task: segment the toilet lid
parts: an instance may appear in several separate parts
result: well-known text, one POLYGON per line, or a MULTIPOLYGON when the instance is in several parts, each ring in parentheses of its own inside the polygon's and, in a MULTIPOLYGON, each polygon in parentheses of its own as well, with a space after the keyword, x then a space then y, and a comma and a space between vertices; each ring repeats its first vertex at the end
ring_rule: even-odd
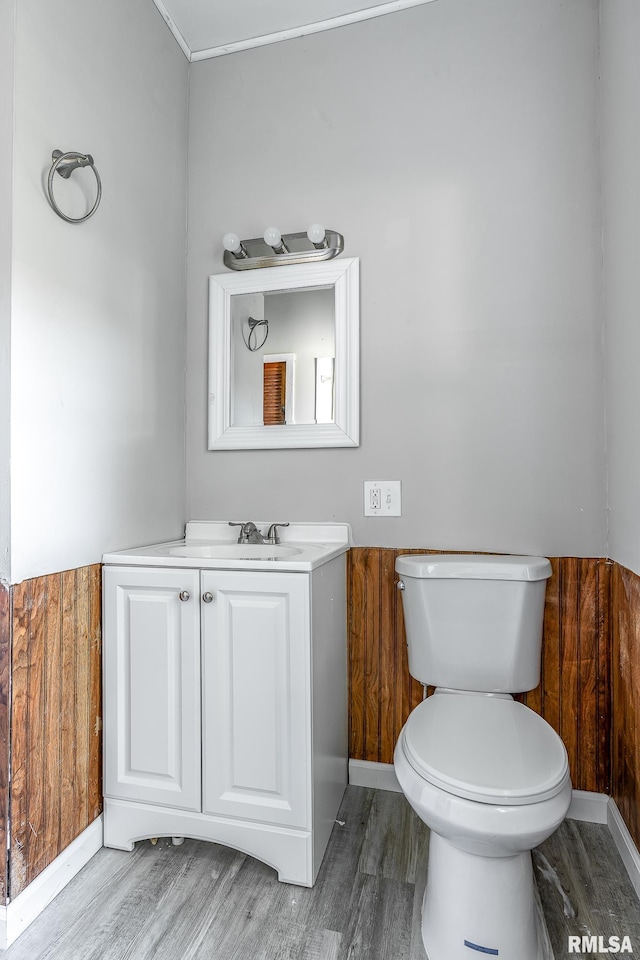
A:
POLYGON ((530 709, 513 700, 472 694, 436 693, 413 710, 404 728, 404 747, 408 760, 420 776, 449 793, 485 803, 513 805, 538 802, 556 795, 562 788, 568 773, 568 756, 563 742, 550 725, 530 709))

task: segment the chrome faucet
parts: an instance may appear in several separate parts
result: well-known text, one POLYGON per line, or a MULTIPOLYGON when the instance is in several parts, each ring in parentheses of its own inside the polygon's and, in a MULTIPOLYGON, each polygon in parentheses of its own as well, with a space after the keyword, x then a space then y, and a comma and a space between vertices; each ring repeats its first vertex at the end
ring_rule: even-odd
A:
POLYGON ((284 527, 289 525, 289 522, 281 523, 274 523, 270 525, 266 536, 263 536, 252 521, 240 523, 229 521, 229 526, 238 526, 241 528, 237 542, 240 544, 264 544, 275 545, 280 543, 280 539, 277 530, 278 527, 284 527))
POLYGON ((229 526, 237 526, 241 527, 237 542, 240 544, 260 544, 266 542, 263 536, 252 521, 248 521, 243 523, 238 523, 229 521, 229 526))

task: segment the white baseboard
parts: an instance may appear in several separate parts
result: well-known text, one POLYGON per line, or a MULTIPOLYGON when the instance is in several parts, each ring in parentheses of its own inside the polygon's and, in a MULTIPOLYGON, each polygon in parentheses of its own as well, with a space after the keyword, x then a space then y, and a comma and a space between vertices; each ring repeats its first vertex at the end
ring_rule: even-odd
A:
POLYGON ((0 906, 0 949, 7 949, 36 918, 98 851, 103 845, 103 824, 101 815, 87 828, 31 883, 12 901, 5 906, 0 906))
MULTIPOLYGON (((567 817, 571 819, 607 825, 633 886, 640 899, 640 854, 628 829, 613 799, 605 794, 577 790, 573 790, 571 803, 567 817)), ((353 785, 402 792, 395 775, 393 765, 375 762, 349 759, 349 783, 353 785)))
POLYGON ((604 824, 608 824, 608 805, 610 798, 605 794, 579 790, 572 790, 572 798, 568 813, 566 818, 582 821, 604 824))
POLYGON ((401 788, 396 777, 393 764, 349 759, 348 765, 349 785, 369 787, 397 792, 402 792, 401 788))
POLYGON ((633 886, 640 899, 640 854, 614 800, 610 797, 608 801, 608 814, 607 823, 614 842, 624 864, 633 886))

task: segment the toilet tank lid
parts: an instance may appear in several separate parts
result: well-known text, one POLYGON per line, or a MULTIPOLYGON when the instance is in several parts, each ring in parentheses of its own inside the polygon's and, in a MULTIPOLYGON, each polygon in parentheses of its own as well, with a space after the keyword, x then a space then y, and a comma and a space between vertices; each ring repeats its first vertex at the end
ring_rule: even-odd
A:
POLYGON ((395 565, 396 572, 406 577, 440 579, 444 578, 463 579, 535 581, 549 578, 552 574, 551 564, 548 559, 541 557, 505 555, 439 554, 412 554, 398 556, 395 565))

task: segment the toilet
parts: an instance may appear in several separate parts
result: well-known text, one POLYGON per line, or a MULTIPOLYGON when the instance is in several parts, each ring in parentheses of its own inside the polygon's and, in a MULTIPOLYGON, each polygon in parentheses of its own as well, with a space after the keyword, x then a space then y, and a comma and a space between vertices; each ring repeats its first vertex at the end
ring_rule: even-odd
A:
POLYGON ((470 960, 494 955, 502 960, 542 960, 530 850, 548 838, 566 817, 571 798, 571 785, 566 748, 558 735, 538 714, 512 698, 512 694, 533 689, 539 684, 545 589, 552 570, 548 559, 538 557, 474 555, 414 555, 398 556, 396 566, 403 604, 410 674, 424 684, 434 685, 437 691, 413 710, 399 736, 394 755, 395 773, 407 800, 431 831, 422 917, 422 937, 429 960, 470 960))

